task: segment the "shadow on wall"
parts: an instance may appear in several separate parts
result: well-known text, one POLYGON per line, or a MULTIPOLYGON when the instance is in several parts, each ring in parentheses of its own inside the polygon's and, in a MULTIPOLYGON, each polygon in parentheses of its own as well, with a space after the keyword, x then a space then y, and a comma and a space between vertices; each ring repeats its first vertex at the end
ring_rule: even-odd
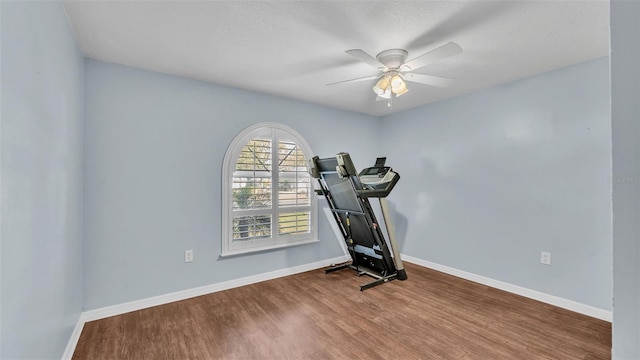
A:
MULTIPOLYGON (((441 199, 446 193, 445 180, 434 158, 428 158, 423 156, 419 159, 420 169, 419 175, 414 175, 415 179, 419 179, 419 183, 409 184, 409 186, 413 186, 417 190, 412 195, 415 212, 412 216, 419 223, 432 221, 433 213, 433 209, 436 202, 441 201, 441 199)), ((446 159, 440 159, 440 163, 448 161, 446 159)), ((444 165, 439 166, 443 167, 444 165)))
POLYGON ((397 210, 397 206, 394 202, 388 201, 389 208, 394 226, 395 226, 396 238, 398 245, 399 251, 402 252, 406 239, 408 231, 408 218, 401 213, 397 210))

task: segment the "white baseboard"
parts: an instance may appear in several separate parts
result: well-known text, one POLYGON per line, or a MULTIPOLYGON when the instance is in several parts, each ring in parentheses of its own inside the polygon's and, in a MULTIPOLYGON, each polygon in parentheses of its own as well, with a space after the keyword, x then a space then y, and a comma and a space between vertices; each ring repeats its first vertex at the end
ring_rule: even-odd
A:
POLYGON ((401 256, 402 260, 408 262, 435 270, 461 278, 502 290, 529 298, 542 302, 579 313, 609 322, 612 322, 612 312, 574 301, 511 284, 460 270, 403 254, 401 256))
POLYGON ((62 359, 71 359, 81 333, 83 327, 86 322, 105 318, 143 309, 212 293, 269 280, 317 269, 349 260, 348 256, 340 256, 311 263, 242 278, 180 291, 115 305, 87 311, 82 313, 68 343, 62 359))
POLYGON ((69 340, 65 349, 65 351, 62 357, 63 360, 71 360, 82 331, 85 321, 83 317, 83 313, 81 313, 79 318, 69 340))

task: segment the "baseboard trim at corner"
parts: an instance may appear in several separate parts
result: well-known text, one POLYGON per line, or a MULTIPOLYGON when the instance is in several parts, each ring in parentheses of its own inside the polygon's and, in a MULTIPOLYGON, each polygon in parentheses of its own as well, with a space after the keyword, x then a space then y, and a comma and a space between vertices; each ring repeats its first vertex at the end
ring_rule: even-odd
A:
POLYGON ((401 256, 402 260, 411 263, 435 270, 464 279, 512 293, 562 308, 605 321, 612 322, 612 312, 574 301, 508 283, 482 276, 417 258, 402 254, 401 256))
POLYGON ((79 317, 75 327, 71 335, 64 352, 62 358, 64 360, 71 360, 83 329, 85 321, 83 314, 81 313, 79 317))

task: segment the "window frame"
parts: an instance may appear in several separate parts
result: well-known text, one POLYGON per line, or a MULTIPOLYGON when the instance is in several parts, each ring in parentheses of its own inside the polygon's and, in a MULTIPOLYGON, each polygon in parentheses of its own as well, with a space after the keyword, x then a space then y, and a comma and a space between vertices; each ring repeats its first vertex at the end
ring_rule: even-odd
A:
POLYGON ((246 210, 233 212, 233 182, 235 167, 244 147, 252 140, 261 136, 265 136, 272 140, 272 156, 278 154, 278 145, 281 139, 292 140, 303 153, 308 166, 308 160, 312 158, 313 154, 310 147, 303 137, 296 131, 285 125, 273 122, 261 122, 248 127, 235 136, 226 151, 223 163, 222 182, 222 242, 221 257, 283 248, 298 245, 318 242, 317 233, 317 197, 315 196, 313 180, 310 176, 309 191, 309 206, 301 206, 304 210, 309 209, 309 223, 310 229, 309 233, 299 234, 278 234, 278 215, 291 212, 296 207, 279 207, 279 172, 277 162, 272 160, 271 183, 272 205, 270 209, 263 209, 255 211, 248 211, 257 215, 264 214, 271 214, 271 234, 270 238, 247 240, 240 243, 233 241, 233 216, 246 211, 246 210))

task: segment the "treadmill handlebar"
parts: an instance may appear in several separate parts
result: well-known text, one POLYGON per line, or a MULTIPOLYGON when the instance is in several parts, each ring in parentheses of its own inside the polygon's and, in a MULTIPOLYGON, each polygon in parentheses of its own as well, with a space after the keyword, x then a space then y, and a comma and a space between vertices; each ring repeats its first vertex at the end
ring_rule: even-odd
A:
POLYGON ((309 173, 312 177, 317 179, 320 178, 320 173, 317 162, 318 162, 319 158, 318 156, 314 156, 310 161, 309 159, 309 173))
POLYGON ((343 177, 351 176, 355 176, 358 174, 352 161, 349 154, 345 152, 341 152, 336 155, 336 159, 338 163, 337 170, 339 174, 343 177))

